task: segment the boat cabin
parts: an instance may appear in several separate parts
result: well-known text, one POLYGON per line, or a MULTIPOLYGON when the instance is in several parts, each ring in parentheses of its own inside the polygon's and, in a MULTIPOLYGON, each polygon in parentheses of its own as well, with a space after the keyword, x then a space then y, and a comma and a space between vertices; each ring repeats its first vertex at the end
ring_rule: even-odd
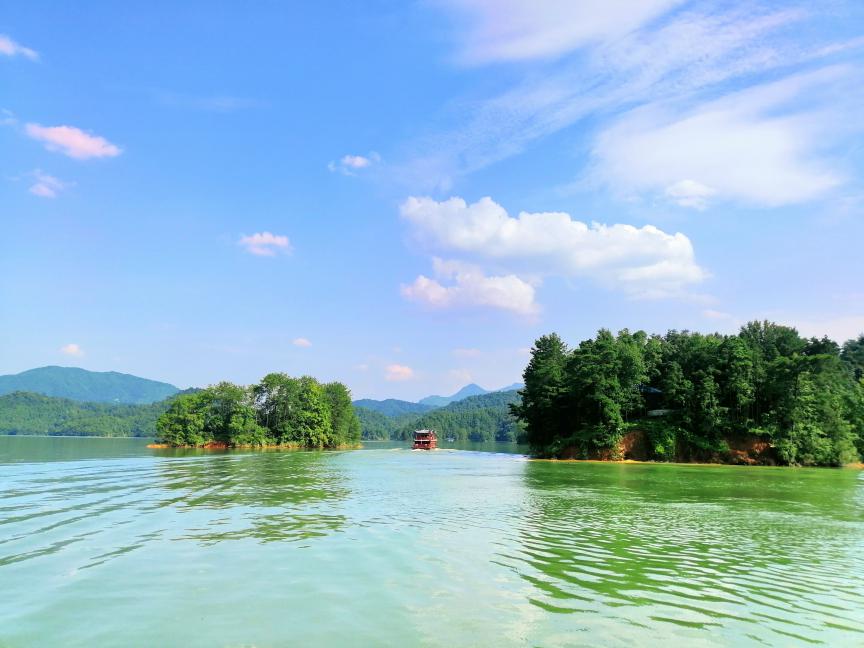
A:
POLYGON ((429 450, 437 448, 437 436, 434 430, 425 429, 421 430, 414 431, 414 440, 412 449, 418 449, 429 450))

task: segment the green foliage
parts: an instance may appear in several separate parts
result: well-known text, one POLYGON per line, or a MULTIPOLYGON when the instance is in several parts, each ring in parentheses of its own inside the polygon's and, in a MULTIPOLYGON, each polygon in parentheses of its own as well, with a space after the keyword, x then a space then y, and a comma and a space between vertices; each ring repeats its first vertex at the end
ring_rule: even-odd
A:
POLYGON ((565 392, 565 366, 568 355, 568 348, 557 334, 543 336, 536 341, 531 351, 531 359, 523 375, 525 387, 520 391, 521 401, 510 406, 511 413, 524 424, 528 443, 537 452, 541 452, 556 439, 566 435, 568 426, 566 417, 562 417, 562 396, 565 392))
POLYGON ((82 402, 25 392, 14 392, 0 397, 0 434, 23 435, 96 436, 109 437, 153 437, 157 418, 168 409, 168 401, 145 405, 108 404, 82 402))
POLYGON ((377 411, 354 405, 354 409, 359 421, 362 432, 362 438, 365 440, 389 440, 391 437, 391 433, 395 431, 397 427, 393 419, 377 411))
POLYGON ((416 429, 433 429, 437 431, 439 438, 461 441, 490 442, 488 441, 507 442, 516 441, 523 431, 510 412, 510 406, 519 402, 518 393, 514 391, 490 393, 466 398, 425 414, 416 419, 402 423, 393 434, 393 438, 409 440, 416 429))
POLYGON ((354 412, 348 389, 340 383, 321 384, 312 377, 293 378, 280 373, 266 375, 257 385, 245 387, 223 382, 193 394, 177 397, 157 422, 158 437, 162 442, 176 446, 270 446, 275 445, 322 448, 337 447, 356 444, 360 437, 360 424, 354 412))
POLYGON ((0 376, 0 395, 18 391, 35 393, 54 397, 87 402, 135 404, 148 404, 161 401, 179 392, 178 388, 169 384, 115 372, 93 372, 78 368, 68 367, 49 366, 34 369, 11 375, 0 376))
POLYGON ((859 460, 864 446, 864 382, 860 374, 864 359, 864 335, 841 346, 827 338, 804 340, 795 329, 767 322, 750 322, 735 336, 671 331, 662 337, 624 331, 615 336, 605 329, 569 352, 557 335, 541 336, 532 350, 532 358, 524 372, 525 384, 521 403, 512 409, 526 427, 534 453, 541 455, 616 456, 623 433, 637 422, 646 433, 649 455, 657 460, 718 458, 730 453, 730 441, 746 437, 766 439, 780 462, 804 465, 837 465, 859 460), (649 410, 664 417, 651 419, 649 410))

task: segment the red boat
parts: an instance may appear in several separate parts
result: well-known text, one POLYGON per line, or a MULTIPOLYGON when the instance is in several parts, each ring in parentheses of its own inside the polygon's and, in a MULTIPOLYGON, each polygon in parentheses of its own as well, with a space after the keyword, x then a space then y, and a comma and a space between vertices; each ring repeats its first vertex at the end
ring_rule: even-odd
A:
POLYGON ((416 449, 429 450, 437 448, 437 436, 434 430, 423 429, 415 431, 412 449, 416 449))

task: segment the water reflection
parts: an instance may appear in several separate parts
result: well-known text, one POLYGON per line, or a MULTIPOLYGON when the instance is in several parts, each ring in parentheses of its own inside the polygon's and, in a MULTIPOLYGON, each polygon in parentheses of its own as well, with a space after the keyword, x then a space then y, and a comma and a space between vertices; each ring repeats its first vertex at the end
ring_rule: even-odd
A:
POLYGON ((239 455, 229 454, 188 461, 164 461, 159 464, 160 480, 166 492, 167 499, 180 513, 202 518, 201 525, 190 529, 180 537, 208 543, 229 540, 252 538, 265 542, 308 539, 339 530, 346 522, 345 516, 335 512, 336 504, 350 495, 345 478, 335 460, 339 453, 313 452, 263 452, 239 455), (207 509, 226 510, 225 517, 203 512, 207 509), (231 515, 231 508, 240 511, 239 515, 231 515))
POLYGON ((861 512, 855 500, 857 473, 849 471, 797 471, 753 471, 732 467, 697 467, 527 463, 523 477, 529 490, 525 520, 520 526, 521 550, 507 557, 537 593, 530 602, 548 612, 597 614, 639 628, 656 628, 659 623, 697 632, 706 630, 736 641, 763 641, 773 645, 783 637, 810 643, 831 643, 832 632, 855 633, 864 644, 864 587, 849 574, 864 574, 864 555, 848 548, 862 545, 861 512))

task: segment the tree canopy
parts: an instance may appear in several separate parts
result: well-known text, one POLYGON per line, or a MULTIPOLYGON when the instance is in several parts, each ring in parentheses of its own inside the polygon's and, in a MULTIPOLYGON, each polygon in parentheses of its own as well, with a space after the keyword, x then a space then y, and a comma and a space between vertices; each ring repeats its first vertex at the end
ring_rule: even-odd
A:
POLYGON ((222 382, 193 394, 178 396, 156 423, 157 437, 161 442, 175 446, 259 446, 284 446, 318 448, 330 448, 356 445, 360 438, 360 423, 353 409, 349 389, 339 382, 322 384, 310 376, 294 378, 282 373, 270 373, 257 384, 248 387, 222 382))
POLYGON ((554 334, 539 338, 532 349, 530 362, 525 369, 521 403, 513 404, 512 411, 526 427, 528 440, 537 456, 559 456, 565 451, 583 457, 615 455, 626 432, 638 426, 648 433, 650 458, 662 460, 719 459, 728 453, 730 442, 748 435, 762 440, 772 449, 777 462, 802 465, 838 465, 860 460, 864 445, 864 335, 841 346, 829 339, 802 338, 795 329, 765 321, 747 323, 736 336, 673 331, 661 336, 623 330, 616 335, 605 329, 571 350, 554 334))

